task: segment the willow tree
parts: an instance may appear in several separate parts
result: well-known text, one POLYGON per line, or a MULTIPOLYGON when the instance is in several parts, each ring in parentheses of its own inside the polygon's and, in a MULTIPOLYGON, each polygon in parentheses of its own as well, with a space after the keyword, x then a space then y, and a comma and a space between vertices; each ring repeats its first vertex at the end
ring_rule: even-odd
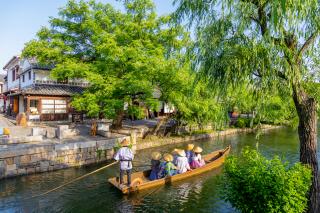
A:
POLYGON ((196 66, 212 83, 217 84, 223 89, 230 85, 236 86, 248 80, 259 91, 267 90, 271 91, 276 89, 288 91, 294 102, 299 119, 298 131, 300 143, 300 161, 310 166, 313 172, 313 180, 309 195, 309 212, 319 212, 319 205, 320 201, 318 175, 317 144, 317 128, 316 99, 311 85, 315 82, 319 65, 319 47, 320 13, 318 0, 306 0, 302 1, 288 0, 228 0, 224 1, 214 0, 203 1, 199 0, 175 0, 178 7, 176 14, 179 21, 186 17, 195 28, 197 41, 194 50, 197 55, 196 66))
POLYGON ((23 57, 35 57, 40 63, 55 65, 51 76, 59 80, 83 78, 90 82, 90 87, 81 95, 74 97, 72 104, 78 110, 85 111, 91 116, 95 117, 101 115, 113 119, 113 125, 116 129, 121 127, 123 117, 126 113, 140 117, 144 112, 143 108, 156 108, 157 102, 154 98, 154 91, 160 88, 163 93, 161 98, 166 96, 162 88, 170 83, 173 78, 168 78, 179 72, 180 64, 178 57, 181 49, 187 42, 183 28, 170 25, 170 16, 157 16, 154 4, 151 0, 122 0, 124 11, 117 10, 109 4, 105 4, 92 1, 80 1, 70 0, 65 7, 60 9, 58 17, 50 19, 49 26, 41 29, 37 34, 37 38, 27 43, 23 51, 23 57))

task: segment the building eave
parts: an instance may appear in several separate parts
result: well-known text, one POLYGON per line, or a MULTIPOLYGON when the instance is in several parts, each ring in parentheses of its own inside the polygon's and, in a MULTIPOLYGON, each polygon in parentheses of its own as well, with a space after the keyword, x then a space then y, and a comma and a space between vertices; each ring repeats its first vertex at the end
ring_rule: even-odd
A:
POLYGON ((8 61, 10 62, 6 62, 8 63, 3 67, 3 70, 6 70, 9 65, 15 60, 21 58, 18 56, 14 56, 8 61))

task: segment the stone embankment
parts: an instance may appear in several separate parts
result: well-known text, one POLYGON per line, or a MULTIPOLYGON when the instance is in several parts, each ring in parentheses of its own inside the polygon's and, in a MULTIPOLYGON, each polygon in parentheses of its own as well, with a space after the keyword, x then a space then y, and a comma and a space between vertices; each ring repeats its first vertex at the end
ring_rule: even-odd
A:
POLYGON ((8 146, 2 145, 0 148, 0 179, 10 177, 21 175, 25 175, 56 170, 70 167, 86 165, 105 161, 112 158, 113 154, 113 149, 117 142, 126 138, 130 140, 133 137, 127 136, 122 137, 93 141, 73 142, 58 144, 43 143, 41 144, 21 144, 14 146, 8 146))
MULTIPOLYGON (((216 131, 211 133, 192 135, 187 135, 183 136, 159 138, 156 140, 143 140, 141 139, 137 141, 137 146, 136 144, 137 150, 139 150, 155 147, 167 145, 180 143, 190 141, 202 140, 212 138, 222 137, 230 135, 238 134, 243 133, 252 133, 256 131, 257 131, 257 129, 245 128, 240 129, 236 128, 234 129, 229 129, 221 131, 216 131)), ((281 128, 281 126, 263 125, 262 124, 261 129, 263 132, 274 129, 281 128)))

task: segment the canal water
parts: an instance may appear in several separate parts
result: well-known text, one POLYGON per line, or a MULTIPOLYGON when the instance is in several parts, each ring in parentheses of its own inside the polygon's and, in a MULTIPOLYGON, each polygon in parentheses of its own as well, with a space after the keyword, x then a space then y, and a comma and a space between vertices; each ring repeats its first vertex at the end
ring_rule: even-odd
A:
MULTIPOLYGON (((220 196, 219 179, 220 170, 214 171, 169 185, 159 187, 146 192, 142 192, 132 195, 124 196, 107 183, 107 178, 111 177, 117 174, 118 170, 116 165, 111 168, 86 178, 47 195, 35 198, 30 198, 58 186, 63 183, 94 170, 103 165, 96 165, 82 168, 73 168, 47 173, 38 174, 10 179, 0 181, 0 212, 74 212, 78 213, 85 212, 225 212, 237 212, 230 205, 222 200, 220 196)), ((259 141, 256 140, 255 134, 245 134, 210 140, 194 142, 197 145, 203 146, 204 154, 215 150, 224 148, 228 145, 232 145, 232 154, 238 155, 243 147, 247 146, 258 148, 267 158, 277 154, 292 163, 299 161, 299 154, 298 139, 296 130, 286 129, 277 129, 260 136, 259 141)), ((136 155, 136 159, 145 163, 140 164, 149 164, 150 153, 155 150, 159 150, 162 152, 170 151, 176 146, 168 146, 155 149, 150 149, 139 151, 136 155)), ((186 144, 179 144, 178 147, 184 147, 186 144)), ((140 171, 144 167, 139 167, 140 171)))

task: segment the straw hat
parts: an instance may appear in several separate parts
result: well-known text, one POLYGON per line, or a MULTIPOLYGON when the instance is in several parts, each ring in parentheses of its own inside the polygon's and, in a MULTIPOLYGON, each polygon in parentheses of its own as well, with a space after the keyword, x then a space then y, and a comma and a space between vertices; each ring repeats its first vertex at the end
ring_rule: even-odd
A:
POLYGON ((186 150, 190 151, 193 150, 194 146, 194 144, 188 144, 186 148, 186 150))
POLYGON ((178 155, 184 157, 186 156, 186 154, 184 150, 178 149, 177 152, 178 155))
POLYGON ((196 153, 200 153, 204 150, 200 147, 198 146, 196 147, 195 147, 193 151, 196 153))
POLYGON ((163 157, 165 161, 169 162, 173 161, 173 156, 170 154, 167 153, 163 155, 165 156, 163 157))
POLYGON ((162 157, 160 152, 152 152, 151 156, 153 160, 160 160, 161 158, 162 157))
POLYGON ((170 153, 175 154, 176 154, 179 149, 176 148, 170 153))
POLYGON ((122 144, 120 145, 124 147, 125 146, 129 146, 130 142, 126 139, 125 139, 119 144, 122 144))

